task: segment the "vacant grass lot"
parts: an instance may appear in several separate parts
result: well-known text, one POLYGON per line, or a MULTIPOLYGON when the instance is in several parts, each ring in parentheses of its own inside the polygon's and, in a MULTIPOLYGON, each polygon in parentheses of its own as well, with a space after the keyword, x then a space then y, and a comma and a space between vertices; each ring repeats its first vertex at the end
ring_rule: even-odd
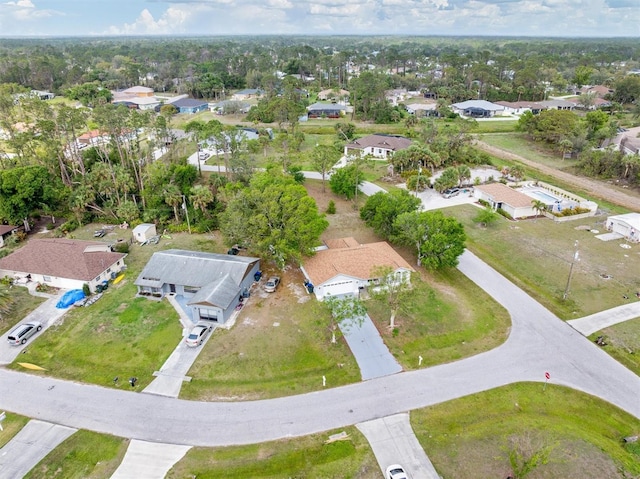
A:
POLYGON ((123 458, 129 443, 128 439, 124 439, 88 431, 80 430, 72 435, 51 452, 26 475, 24 479, 56 478, 73 479, 108 479, 116 470, 123 458))
POLYGON ((196 477, 200 479, 216 479, 221 477, 256 479, 294 478, 341 479, 345 478, 360 479, 376 479, 380 477, 380 469, 366 440, 354 426, 340 430, 292 439, 245 446, 210 449, 206 448, 194 448, 166 474, 167 479, 178 479, 196 477), (330 435, 343 431, 347 432, 349 439, 325 444, 330 435))
POLYGON ((536 143, 529 140, 524 133, 511 132, 509 133, 485 133, 480 136, 481 140, 491 145, 508 151, 541 164, 564 170, 570 170, 578 161, 574 159, 562 159, 560 152, 554 151, 542 143, 536 143))
POLYGON ((536 468, 528 477, 536 479, 603 479, 639 477, 640 471, 640 447, 636 444, 623 445, 622 438, 640 432, 640 420, 594 397, 565 388, 549 385, 544 390, 542 384, 523 383, 504 387, 412 412, 411 417, 412 426, 421 444, 442 477, 464 479, 491 479, 507 477, 511 472, 508 457, 511 441, 517 439, 521 445, 521 450, 528 450, 528 456, 546 447, 550 447, 549 462, 536 468))
POLYGON ((3 430, 0 434, 0 449, 6 444, 26 425, 29 420, 29 418, 12 413, 7 411, 5 420, 1 423, 3 430))
POLYGON ((502 218, 488 227, 481 227, 472 221, 479 210, 476 206, 465 205, 447 209, 448 213, 454 215, 464 224, 468 237, 468 247, 483 259, 563 319, 573 319, 637 300, 635 293, 640 290, 640 278, 637 273, 640 269, 640 246, 636 244, 627 249, 621 247, 623 240, 604 242, 596 238, 593 232, 575 229, 585 226, 603 233, 605 216, 599 216, 563 223, 556 223, 546 218, 512 221, 502 218), (568 298, 563 302, 562 297, 566 286, 576 241, 578 241, 579 259, 574 265, 568 298))
POLYGON ((591 340, 595 341, 598 336, 603 336, 607 345, 603 347, 605 351, 635 373, 640 376, 640 318, 636 318, 604 329, 590 336, 591 340))

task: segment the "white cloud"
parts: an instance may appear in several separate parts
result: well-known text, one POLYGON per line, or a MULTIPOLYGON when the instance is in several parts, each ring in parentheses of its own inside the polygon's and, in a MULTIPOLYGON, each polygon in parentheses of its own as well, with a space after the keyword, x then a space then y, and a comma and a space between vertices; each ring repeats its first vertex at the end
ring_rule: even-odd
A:
POLYGON ((194 8, 170 7, 156 20, 148 9, 142 10, 137 19, 132 23, 125 23, 122 27, 112 26, 108 29, 108 34, 143 35, 172 34, 186 32, 189 20, 193 13, 194 8))

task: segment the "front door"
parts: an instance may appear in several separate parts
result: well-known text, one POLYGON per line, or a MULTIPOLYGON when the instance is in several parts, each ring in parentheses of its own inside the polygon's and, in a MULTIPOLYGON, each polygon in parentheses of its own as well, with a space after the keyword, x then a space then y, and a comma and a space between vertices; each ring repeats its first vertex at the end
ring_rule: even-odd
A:
POLYGON ((170 292, 171 293, 176 293, 176 289, 175 284, 169 284, 170 292))

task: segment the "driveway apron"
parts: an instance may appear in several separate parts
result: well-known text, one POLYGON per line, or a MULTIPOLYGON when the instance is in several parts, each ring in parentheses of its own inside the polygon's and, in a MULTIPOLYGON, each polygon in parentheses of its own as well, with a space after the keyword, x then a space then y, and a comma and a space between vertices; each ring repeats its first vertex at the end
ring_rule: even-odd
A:
POLYGON ((356 426, 365 436, 370 444, 383 474, 387 467, 393 464, 400 464, 412 479, 439 479, 440 477, 415 436, 409 421, 409 414, 403 413, 357 424, 356 426))
POLYGON ((23 477, 48 454, 77 430, 75 429, 37 420, 32 420, 0 450, 0 479, 14 479, 23 477))
POLYGON ((121 464, 111 477, 111 479, 163 479, 167 473, 189 450, 190 446, 156 443, 137 440, 132 440, 130 443, 124 458, 121 464))
POLYGON ((378 331, 369 316, 367 314, 361 324, 354 321, 344 321, 339 324, 340 329, 346 340, 356 360, 361 372, 362 379, 367 380, 390 375, 403 371, 400 365, 390 352, 384 343, 378 331))

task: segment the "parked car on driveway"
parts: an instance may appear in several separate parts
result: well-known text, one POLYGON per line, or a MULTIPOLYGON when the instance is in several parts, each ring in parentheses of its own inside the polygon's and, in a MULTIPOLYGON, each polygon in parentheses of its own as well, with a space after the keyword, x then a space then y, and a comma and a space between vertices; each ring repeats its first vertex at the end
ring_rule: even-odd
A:
POLYGON ((274 292, 277 288, 280 282, 280 277, 276 276, 270 276, 264 286, 264 291, 269 293, 274 292))
POLYGON ((450 188, 443 191, 442 196, 445 198, 451 198, 459 194, 460 193, 460 189, 458 188, 450 188))
POLYGON ((401 465, 395 464, 387 467, 386 472, 385 479, 409 479, 408 475, 401 465))
POLYGON ((42 329, 42 323, 35 321, 30 322, 22 324, 18 326, 11 331, 8 336, 8 341, 10 345, 16 345, 25 344, 29 338, 42 329))
POLYGON ((192 347, 196 347, 202 344, 207 335, 212 331, 213 327, 210 325, 203 323, 198 323, 192 329, 189 335, 187 336, 186 341, 187 346, 192 347))

